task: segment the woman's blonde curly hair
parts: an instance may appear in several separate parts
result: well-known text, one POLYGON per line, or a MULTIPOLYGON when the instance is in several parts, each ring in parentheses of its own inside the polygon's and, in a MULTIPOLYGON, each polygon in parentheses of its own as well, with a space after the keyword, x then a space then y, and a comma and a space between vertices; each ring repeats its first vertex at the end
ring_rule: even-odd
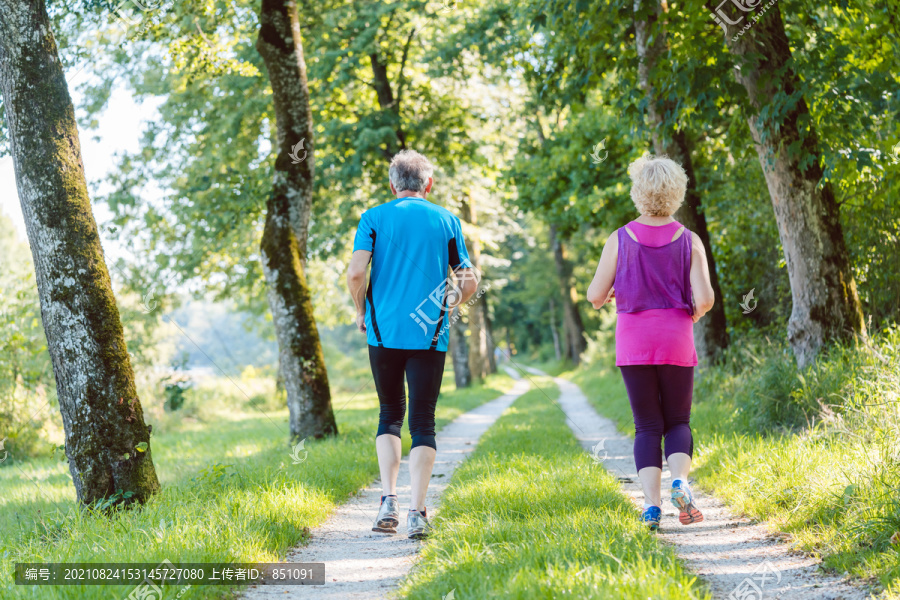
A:
POLYGON ((687 185, 687 176, 681 165, 665 156, 657 156, 646 154, 630 164, 628 170, 632 183, 630 195, 636 208, 642 215, 653 216, 670 216, 676 212, 683 202, 687 185))

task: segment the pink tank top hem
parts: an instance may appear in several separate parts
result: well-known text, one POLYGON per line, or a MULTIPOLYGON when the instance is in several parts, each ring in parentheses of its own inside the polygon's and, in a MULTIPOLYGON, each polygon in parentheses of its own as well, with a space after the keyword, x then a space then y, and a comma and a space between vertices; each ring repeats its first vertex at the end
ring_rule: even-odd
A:
POLYGON ((667 364, 692 367, 698 364, 693 337, 693 322, 691 316, 689 272, 690 268, 690 233, 687 229, 677 241, 671 243, 671 237, 683 226, 676 222, 661 226, 648 226, 632 221, 628 226, 641 243, 634 241, 623 228, 618 230, 620 249, 615 283, 617 312, 616 341, 616 366, 667 364), (645 248, 660 249, 644 253, 645 248))

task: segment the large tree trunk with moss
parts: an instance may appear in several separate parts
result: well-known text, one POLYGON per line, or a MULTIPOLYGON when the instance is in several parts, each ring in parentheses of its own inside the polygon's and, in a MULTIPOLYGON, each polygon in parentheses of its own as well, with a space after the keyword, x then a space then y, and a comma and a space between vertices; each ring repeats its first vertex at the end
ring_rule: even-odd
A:
POLYGON ((657 95, 651 78, 659 57, 667 51, 666 32, 660 18, 660 3, 656 0, 634 0, 635 38, 639 60, 638 71, 639 84, 647 97, 649 125, 651 129, 654 152, 659 155, 666 155, 683 166, 688 178, 688 184, 684 203, 675 215, 676 219, 697 235, 704 245, 710 273, 710 278, 716 301, 709 313, 694 325, 694 340, 699 359, 706 364, 713 362, 729 344, 723 300, 705 216, 703 212, 687 136, 682 129, 667 130, 666 117, 675 111, 674 103, 657 95))
MULTIPOLYGON (((492 350, 488 328, 487 306, 484 295, 485 282, 482 270, 482 277, 479 283, 474 302, 468 309, 467 315, 470 333, 468 355, 469 365, 472 378, 481 381, 491 373, 491 356, 492 350)), ((461 205, 460 215, 463 221, 473 226, 473 233, 468 236, 468 247, 470 260, 475 268, 481 271, 480 243, 477 233, 477 211, 471 198, 466 198, 461 205)))
POLYGON ((566 256, 565 248, 554 225, 550 225, 550 238, 559 285, 562 298, 563 314, 563 324, 565 332, 565 357, 575 365, 580 364, 581 356, 586 349, 586 341, 584 335, 584 326, 577 305, 577 294, 572 281, 572 268, 566 256))
POLYGON ((455 307, 450 315, 450 320, 451 326, 449 330, 449 350, 453 366, 455 383, 458 390, 470 386, 472 382, 472 377, 469 364, 468 356, 469 352, 465 332, 465 327, 461 320, 456 320, 459 316, 459 308, 455 307))
POLYGON ((34 263, 43 324, 57 384, 57 392, 65 433, 66 454, 78 499, 85 504, 113 496, 119 490, 132 493, 125 503, 144 502, 160 488, 152 460, 148 429, 144 421, 120 319, 87 190, 74 111, 43 0, 0 0, 0 83, 21 205, 34 263))
MULTIPOLYGON (((739 38, 726 38, 726 45, 737 61, 736 78, 745 88, 755 114, 748 121, 772 201, 789 275, 793 305, 788 327, 788 338, 800 368, 809 365, 828 341, 849 340, 866 333, 862 310, 851 269, 849 255, 841 226, 839 208, 830 182, 824 181, 817 136, 807 104, 799 91, 799 81, 793 69, 790 45, 777 3, 739 38), (763 108, 767 109, 768 117, 759 116, 763 108)), ((747 14, 730 3, 721 9, 731 22, 740 22, 747 14)))
POLYGON ((278 340, 280 365, 290 416, 290 439, 292 443, 309 437, 318 438, 337 433, 326 368, 305 273, 306 242, 312 201, 314 171, 313 127, 303 50, 296 5, 292 0, 262 0, 260 28, 256 46, 265 63, 273 93, 278 145, 273 187, 267 202, 267 212, 261 245, 261 257, 268 288, 268 299, 278 340))

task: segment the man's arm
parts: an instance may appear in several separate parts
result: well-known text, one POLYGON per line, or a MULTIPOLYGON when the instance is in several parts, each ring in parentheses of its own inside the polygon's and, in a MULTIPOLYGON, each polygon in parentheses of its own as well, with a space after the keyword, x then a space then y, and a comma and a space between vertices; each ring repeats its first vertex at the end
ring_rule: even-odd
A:
POLYGON ((355 305, 357 314, 356 323, 359 331, 366 333, 365 318, 365 304, 367 267, 372 254, 370 251, 362 250, 358 250, 353 253, 348 269, 347 276, 347 284, 355 305))
POLYGON ((479 273, 476 269, 470 268, 459 268, 454 272, 457 282, 457 286, 461 293, 461 297, 459 301, 455 306, 466 302, 474 295, 477 290, 479 282, 479 273))

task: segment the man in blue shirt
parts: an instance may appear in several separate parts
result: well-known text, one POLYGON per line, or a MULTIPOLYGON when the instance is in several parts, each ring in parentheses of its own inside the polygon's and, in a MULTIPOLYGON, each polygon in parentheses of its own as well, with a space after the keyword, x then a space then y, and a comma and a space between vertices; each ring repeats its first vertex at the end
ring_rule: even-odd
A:
POLYGON ((397 198, 363 213, 356 235, 347 277, 348 285, 357 309, 357 327, 367 335, 370 361, 380 405, 380 415, 376 441, 383 491, 381 506, 373 530, 395 534, 399 519, 396 484, 401 458, 400 432, 406 408, 404 374, 409 386, 409 426, 412 442, 410 465, 412 499, 408 519, 408 536, 414 539, 426 538, 430 528, 426 516, 425 497, 435 458, 435 407, 440 389, 449 337, 450 313, 454 307, 468 300, 477 290, 479 274, 470 261, 458 218, 447 210, 426 200, 433 187, 433 166, 422 154, 404 149, 393 158, 389 171, 390 188, 397 198), (366 288, 366 268, 372 262, 370 282, 366 288))

